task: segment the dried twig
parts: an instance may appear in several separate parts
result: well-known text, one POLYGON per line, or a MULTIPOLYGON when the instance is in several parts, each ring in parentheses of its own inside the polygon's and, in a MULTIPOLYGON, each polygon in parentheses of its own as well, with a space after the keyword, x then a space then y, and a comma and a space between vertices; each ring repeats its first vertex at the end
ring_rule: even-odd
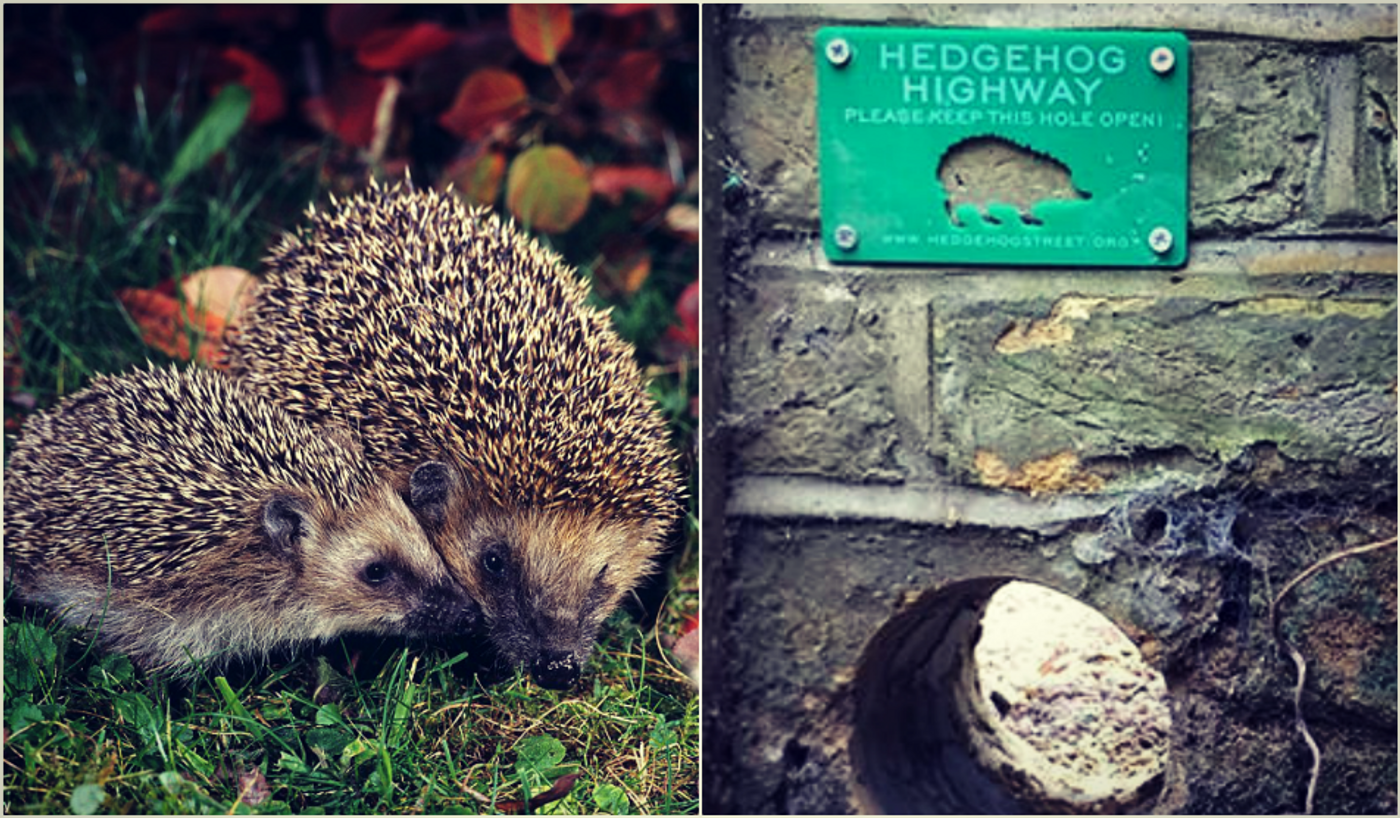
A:
POLYGON ((1278 607, 1294 587, 1334 563, 1352 557, 1396 546, 1397 538, 1392 538, 1343 550, 1318 561, 1286 583, 1271 603, 1270 610, 1271 630, 1276 641, 1283 646, 1294 662, 1297 673, 1294 696, 1295 724, 1310 749, 1313 760, 1306 800, 1305 814, 1311 815, 1314 811, 1314 801, 1321 765, 1321 750, 1308 730, 1302 709, 1302 698, 1307 668, 1306 662, 1300 651, 1284 639, 1279 629, 1278 607))

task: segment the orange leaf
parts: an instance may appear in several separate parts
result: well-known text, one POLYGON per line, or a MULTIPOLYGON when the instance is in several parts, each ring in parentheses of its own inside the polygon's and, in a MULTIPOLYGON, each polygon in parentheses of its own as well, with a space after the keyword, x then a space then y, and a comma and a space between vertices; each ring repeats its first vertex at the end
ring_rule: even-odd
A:
POLYGON ((567 4, 530 4, 514 3, 509 7, 509 26, 512 38, 521 51, 531 60, 542 65, 553 65, 556 61, 560 50, 572 36, 572 12, 567 4))
POLYGON ((485 136, 495 125, 511 122, 524 115, 527 109, 527 94, 524 82, 514 73, 499 68, 482 68, 467 77, 459 88, 452 107, 437 118, 444 129, 464 139, 475 140, 485 136))
POLYGON ((506 161, 503 152, 491 150, 482 152, 466 158, 455 161, 445 169, 443 176, 460 196, 470 203, 485 205, 492 205, 499 195, 501 183, 504 177, 506 161))
POLYGON ((128 288, 117 292, 117 297, 140 329, 144 342, 174 358, 189 360, 191 356, 189 326, 197 327, 194 334, 199 341, 197 353, 200 361, 212 366, 219 366, 224 322, 216 316, 206 313, 198 316, 188 304, 183 314, 176 298, 151 290, 128 288))
POLYGON ((520 153, 511 164, 507 179, 507 206, 516 219, 534 229, 550 233, 564 232, 574 225, 586 212, 590 197, 588 172, 569 150, 560 146, 537 146, 520 153))
POLYGON ((619 59, 608 73, 592 89, 599 103, 605 107, 613 109, 626 109, 639 106, 648 101, 660 75, 662 64, 661 58, 654 50, 628 52, 619 59))
POLYGON ((669 173, 659 168, 642 165, 623 166, 619 165, 596 166, 591 175, 592 191, 613 204, 620 204, 628 191, 641 195, 643 200, 633 213, 634 219, 642 221, 659 211, 669 200, 675 189, 669 173))
POLYGON ((410 66, 450 45, 456 38, 455 34, 432 22, 419 22, 414 24, 378 30, 363 38, 358 45, 356 55, 357 61, 365 68, 377 71, 392 71, 410 66))
MULTIPOLYGON (((254 97, 248 116, 249 121, 258 125, 270 123, 282 117, 285 112, 285 97, 282 84, 276 73, 262 61, 250 53, 236 47, 228 47, 221 54, 223 59, 237 66, 241 73, 234 81, 250 89, 254 97)), ((213 92, 217 94, 220 88, 214 88, 213 92)))

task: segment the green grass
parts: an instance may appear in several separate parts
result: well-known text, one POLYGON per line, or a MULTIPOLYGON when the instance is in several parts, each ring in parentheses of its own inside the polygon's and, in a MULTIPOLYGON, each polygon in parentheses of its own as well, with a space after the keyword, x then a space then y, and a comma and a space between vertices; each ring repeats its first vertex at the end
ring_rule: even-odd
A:
MULTIPOLYGON (((398 647, 379 671, 340 678, 338 702, 318 703, 316 682, 326 665, 314 654, 270 665, 233 684, 206 677, 179 691, 90 644, 90 635, 60 627, 38 612, 6 603, 4 630, 4 813, 488 813, 547 789, 560 774, 580 773, 570 794, 539 809, 544 813, 692 814, 698 811, 698 705, 696 693, 658 645, 657 632, 676 634, 685 618, 698 614, 696 523, 692 510, 676 535, 680 550, 656 629, 645 633, 625 613, 613 616, 577 690, 561 695, 519 677, 487 686, 460 672, 460 657, 439 650, 398 647)), ((146 345, 114 294, 221 263, 255 270, 267 245, 337 178, 328 168, 348 155, 329 143, 297 143, 239 133, 212 163, 193 169, 176 187, 162 187, 205 101, 187 100, 167 111, 120 111, 81 88, 71 94, 6 95, 4 308, 20 329, 11 350, 23 376, 5 400, 7 454, 26 416, 83 387, 92 376, 170 359, 146 345)), ((615 307, 619 329, 646 351, 670 319, 676 291, 694 271, 689 264, 660 265, 642 292, 615 307)), ((664 367, 645 356, 655 394, 684 452, 692 451, 695 429, 687 408, 697 380, 682 367, 664 367)), ((561 249, 571 249, 594 241, 574 235, 561 249)))
POLYGON ((628 618, 618 615, 591 663, 583 691, 562 696, 520 678, 488 687, 451 672, 457 657, 409 648, 397 648, 379 673, 369 678, 338 677, 339 701, 318 705, 315 691, 316 659, 312 656, 280 665, 235 689, 219 678, 196 683, 188 694, 171 694, 159 681, 137 677, 126 657, 87 650, 81 636, 34 621, 8 621, 5 631, 6 814, 126 812, 355 814, 387 812, 487 814, 499 804, 542 792, 561 774, 582 773, 568 796, 539 808, 541 814, 690 814, 697 810, 698 701, 691 689, 628 618), (250 785, 264 791, 256 807, 247 806, 250 785))

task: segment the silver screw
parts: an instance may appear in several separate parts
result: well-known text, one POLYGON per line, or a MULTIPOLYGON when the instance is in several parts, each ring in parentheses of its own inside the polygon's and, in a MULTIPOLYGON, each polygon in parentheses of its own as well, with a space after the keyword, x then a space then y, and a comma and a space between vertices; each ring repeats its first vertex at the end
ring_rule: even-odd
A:
POLYGON ((1153 70, 1160 74, 1167 74, 1174 68, 1175 60, 1174 52, 1168 47, 1162 46, 1155 49, 1151 52, 1150 59, 1150 63, 1153 70))
POLYGON ((851 50, 847 41, 842 38, 835 38, 828 42, 825 48, 825 53, 827 58, 833 65, 838 67, 843 66, 851 59, 851 50))
POLYGON ((1174 238, 1170 230, 1164 227, 1159 226, 1151 231, 1148 238, 1148 243, 1152 250, 1159 254, 1165 254, 1170 250, 1174 242, 1174 238))
POLYGON ((833 236, 835 243, 840 250, 849 251, 853 250, 857 246, 859 237, 857 231, 851 225, 840 225, 835 228, 833 236))

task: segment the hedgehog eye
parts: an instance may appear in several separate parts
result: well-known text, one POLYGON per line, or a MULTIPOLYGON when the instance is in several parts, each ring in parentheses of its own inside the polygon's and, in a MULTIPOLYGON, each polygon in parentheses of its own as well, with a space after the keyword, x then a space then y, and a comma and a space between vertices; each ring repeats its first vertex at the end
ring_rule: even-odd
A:
POLYGON ((484 555, 482 561, 482 565, 488 573, 498 576, 504 573, 505 567, 505 560, 499 553, 492 551, 484 555))
POLYGON ((378 561, 369 564, 364 567, 361 572, 361 577, 364 582, 371 586, 378 586, 388 580, 391 574, 391 570, 387 563, 378 561))

